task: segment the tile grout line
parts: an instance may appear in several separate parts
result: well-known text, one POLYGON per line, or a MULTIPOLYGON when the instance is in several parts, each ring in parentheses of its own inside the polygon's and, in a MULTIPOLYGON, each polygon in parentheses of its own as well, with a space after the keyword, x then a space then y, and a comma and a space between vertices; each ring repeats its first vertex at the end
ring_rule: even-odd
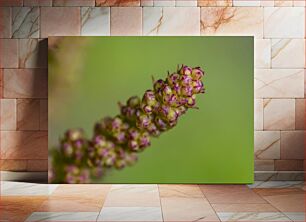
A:
POLYGON ((162 207, 162 205, 160 193, 159 184, 156 184, 157 186, 159 199, 161 212, 162 220, 163 221, 164 221, 164 217, 162 207))

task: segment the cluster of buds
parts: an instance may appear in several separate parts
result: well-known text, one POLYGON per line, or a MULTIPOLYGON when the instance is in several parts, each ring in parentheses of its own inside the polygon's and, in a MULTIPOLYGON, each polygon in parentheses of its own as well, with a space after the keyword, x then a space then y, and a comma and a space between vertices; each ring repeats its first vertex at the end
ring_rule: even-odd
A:
POLYGON ((153 78, 153 89, 145 92, 142 99, 136 96, 129 98, 126 104, 119 103, 120 110, 120 114, 114 117, 107 117, 96 123, 93 136, 91 140, 86 139, 82 130, 68 130, 61 141, 59 153, 64 157, 60 159, 65 167, 61 172, 62 176, 53 168, 51 182, 82 183, 89 183, 91 178, 99 178, 104 174, 106 169, 111 168, 121 169, 126 166, 134 164, 137 160, 137 153, 143 150, 151 144, 150 138, 159 136, 163 132, 172 128, 177 124, 178 118, 186 112, 190 108, 196 108, 196 94, 204 93, 204 86, 201 80, 204 74, 200 67, 192 68, 183 65, 175 73, 169 74, 165 80, 160 79, 156 81, 153 78))

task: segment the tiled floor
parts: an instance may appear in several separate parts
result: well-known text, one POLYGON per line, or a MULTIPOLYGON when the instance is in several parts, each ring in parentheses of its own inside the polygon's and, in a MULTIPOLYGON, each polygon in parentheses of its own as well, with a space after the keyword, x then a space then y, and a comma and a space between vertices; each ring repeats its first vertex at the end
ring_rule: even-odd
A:
POLYGON ((251 185, 158 185, 154 184, 140 185, 101 185, 97 184, 83 185, 52 185, 1 181, 0 221, 114 221, 189 221, 290 221, 305 221, 305 188, 303 182, 294 181, 272 182, 256 182, 251 185))

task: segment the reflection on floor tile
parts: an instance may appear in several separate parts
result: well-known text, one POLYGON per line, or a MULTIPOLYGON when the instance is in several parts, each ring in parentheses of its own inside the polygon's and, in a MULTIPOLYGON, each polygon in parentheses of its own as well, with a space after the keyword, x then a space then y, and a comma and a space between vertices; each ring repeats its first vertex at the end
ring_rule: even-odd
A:
POLYGON ((255 212, 239 212, 235 213, 231 212, 221 212, 223 213, 218 213, 218 215, 222 222, 223 221, 266 221, 264 222, 272 221, 291 221, 290 219, 281 213, 279 212, 263 212, 259 213, 255 212))
POLYGON ((158 189, 157 185, 113 185, 111 189, 106 198, 104 205, 106 207, 158 207, 160 206, 160 202, 158 189))
POLYGON ((98 218, 98 221, 163 221, 162 217, 161 208, 159 207, 103 207, 98 218))
POLYGON ((19 182, 5 181, 1 181, 1 196, 19 196, 17 195, 24 196, 35 196, 40 195, 38 196, 46 195, 50 195, 56 189, 58 185, 56 184, 43 184, 27 183, 19 182))
POLYGON ((241 204, 212 204, 212 206, 216 212, 277 212, 278 210, 270 204, 266 203, 256 204, 248 204, 245 203, 241 204))
POLYGON ((248 185, 248 187, 253 188, 302 188, 304 185, 304 181, 256 181, 252 184, 248 185))
POLYGON ((305 212, 283 212, 287 217, 296 222, 299 221, 305 221, 305 212))
POLYGON ((26 221, 96 221, 96 220, 98 216, 99 212, 35 212, 29 216, 26 221))

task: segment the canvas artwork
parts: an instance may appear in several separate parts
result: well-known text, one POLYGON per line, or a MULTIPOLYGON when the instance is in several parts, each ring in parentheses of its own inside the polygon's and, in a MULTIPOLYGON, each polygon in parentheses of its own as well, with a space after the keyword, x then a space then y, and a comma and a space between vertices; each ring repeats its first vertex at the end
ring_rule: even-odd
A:
POLYGON ((254 41, 253 37, 165 37, 48 37, 49 91, 48 99, 49 115, 49 183, 55 183, 213 183, 253 183, 253 172, 254 122, 253 117, 254 41))

